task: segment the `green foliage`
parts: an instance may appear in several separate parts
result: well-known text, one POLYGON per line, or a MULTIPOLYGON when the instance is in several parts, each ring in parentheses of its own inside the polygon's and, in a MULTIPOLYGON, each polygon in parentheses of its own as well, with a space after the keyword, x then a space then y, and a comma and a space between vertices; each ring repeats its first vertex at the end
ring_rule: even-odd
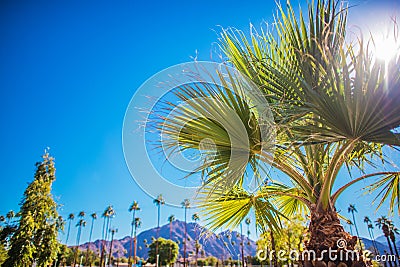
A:
POLYGON ((179 248, 177 243, 171 240, 162 238, 158 238, 158 239, 152 242, 149 247, 150 249, 148 253, 149 259, 148 257, 148 262, 153 263, 157 262, 156 261, 156 243, 157 241, 158 240, 159 262, 162 265, 168 265, 174 263, 177 259, 179 251, 179 248), (170 258, 170 254, 171 252, 171 256, 170 258))
POLYGON ((20 216, 18 226, 10 241, 10 248, 8 252, 9 257, 4 264, 5 267, 30 266, 35 262, 39 266, 46 266, 52 262, 56 258, 59 247, 57 239, 57 234, 60 229, 59 218, 57 211, 57 205, 52 196, 51 191, 51 186, 55 179, 55 174, 54 159, 46 152, 43 156, 43 161, 36 164, 37 169, 32 182, 25 191, 23 199, 21 203, 20 216))
POLYGON ((59 248, 56 261, 57 261, 57 266, 63 266, 63 264, 72 264, 73 257, 73 253, 72 249, 68 248, 68 246, 63 244, 59 244, 59 248))
POLYGON ((8 257, 7 252, 3 244, 0 244, 0 266, 2 266, 2 264, 6 261, 7 257, 8 257))
POLYGON ((227 30, 222 33, 221 46, 231 63, 260 87, 270 105, 276 122, 277 132, 277 144, 273 166, 290 177, 293 183, 269 195, 284 203, 288 202, 292 208, 296 204, 293 199, 310 207, 313 203, 325 209, 334 204, 340 194, 355 182, 374 176, 381 178, 383 182, 377 184, 370 190, 382 189, 380 199, 388 200, 392 211, 399 208, 399 193, 396 189, 398 172, 373 173, 353 180, 336 192, 332 192, 341 166, 354 167, 364 170, 366 164, 376 167, 376 158, 384 161, 383 146, 388 145, 400 145, 399 136, 392 131, 400 125, 398 87, 400 83, 399 65, 400 59, 398 55, 385 63, 373 57, 373 53, 361 36, 357 44, 348 45, 344 43, 347 17, 347 7, 340 1, 319 1, 308 4, 308 17, 301 12, 297 17, 289 1, 285 7, 278 5, 279 11, 272 30, 259 33, 252 27, 250 39, 240 31, 227 30))
MULTIPOLYGON (((262 234, 260 239, 257 242, 257 250, 271 251, 275 249, 276 253, 281 250, 288 252, 292 250, 295 250, 301 253, 303 250, 303 242, 305 241, 307 229, 306 224, 304 217, 300 216, 295 216, 288 219, 282 220, 283 227, 279 233, 274 233, 275 247, 272 247, 270 232, 262 234)), ((268 254, 266 262, 269 262, 269 256, 268 254)), ((286 262, 280 262, 283 265, 288 263, 286 262)))
POLYGON ((258 122, 261 117, 246 96, 243 79, 231 71, 227 73, 218 72, 218 76, 209 76, 223 86, 202 84, 186 84, 179 87, 175 94, 184 105, 168 103, 165 110, 174 110, 175 116, 160 116, 157 129, 164 132, 163 145, 172 152, 180 150, 196 150, 206 156, 204 162, 196 171, 201 171, 204 194, 202 215, 213 229, 221 227, 235 227, 253 210, 256 214, 258 227, 265 231, 268 227, 278 228, 281 213, 287 216, 309 211, 313 214, 317 210, 327 212, 333 210, 338 197, 354 183, 373 177, 378 178, 369 189, 378 192, 379 208, 384 201, 389 201, 390 210, 400 212, 399 171, 373 172, 357 178, 351 176, 353 169, 365 173, 385 163, 385 146, 400 146, 399 134, 395 131, 400 125, 400 97, 398 90, 400 83, 400 48, 392 59, 386 62, 375 58, 369 42, 358 36, 356 43, 346 44, 346 26, 348 11, 346 4, 341 0, 309 1, 307 13, 300 10, 298 15, 288 0, 285 6, 278 5, 278 15, 267 31, 262 29, 259 34, 252 26, 250 36, 240 31, 231 29, 222 31, 220 41, 221 49, 231 64, 254 83, 269 105, 275 121, 276 144, 273 156, 260 148, 260 135, 262 129, 258 122), (245 192, 243 185, 248 169, 258 174, 264 162, 270 163, 275 171, 286 175, 291 181, 286 184, 268 181, 255 193, 245 192), (340 170, 346 167, 352 180, 336 190, 340 170), (235 165, 231 155, 236 151, 248 156, 248 160, 235 165), (209 148, 201 143, 209 137, 215 146, 209 148), (231 136, 239 136, 235 145, 231 136), (241 127, 245 129, 246 137, 240 131, 241 127))
POLYGON ((210 257, 202 258, 198 259, 197 261, 197 265, 200 266, 215 266, 217 264, 218 260, 217 258, 213 256, 208 256, 210 257))
MULTIPOLYGON (((78 263, 80 263, 81 257, 83 265, 86 262, 87 252, 86 250, 78 250, 76 253, 76 248, 70 248, 63 244, 60 244, 60 247, 59 252, 57 256, 57 265, 60 266, 64 266, 64 264, 68 266, 72 266, 74 262, 75 256, 76 258, 78 263)), ((95 265, 96 267, 96 262, 99 263, 99 257, 96 253, 91 250, 89 250, 88 259, 88 261, 95 265)))
POLYGON ((263 232, 268 228, 270 228, 279 231, 280 227, 280 221, 279 216, 284 215, 278 211, 275 206, 264 198, 262 191, 258 190, 251 194, 242 188, 235 186, 232 190, 225 192, 215 189, 210 195, 207 191, 207 188, 204 188, 202 194, 199 195, 202 211, 204 216, 209 219, 209 223, 206 225, 212 230, 216 230, 224 226, 230 228, 237 227, 249 214, 252 207, 255 209, 256 226, 263 232))

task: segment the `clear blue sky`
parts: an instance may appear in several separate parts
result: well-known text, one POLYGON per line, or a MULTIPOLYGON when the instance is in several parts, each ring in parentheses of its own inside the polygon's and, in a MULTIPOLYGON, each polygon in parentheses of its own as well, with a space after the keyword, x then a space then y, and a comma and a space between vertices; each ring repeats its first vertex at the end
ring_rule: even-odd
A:
MULTIPOLYGON (((271 22, 275 7, 274 1, 179 1, 19 1, 1 0, 0 5, 0 143, 1 150, 0 159, 2 193, 0 197, 0 214, 5 214, 9 209, 18 210, 18 204, 26 186, 32 179, 35 168, 34 163, 39 160, 45 147, 51 147, 51 154, 56 157, 57 178, 52 192, 62 206, 59 213, 65 217, 71 212, 77 213, 81 210, 100 213, 108 204, 113 204, 117 212, 115 223, 119 228, 118 237, 128 235, 130 214, 126 211, 133 200, 138 200, 142 208, 143 229, 154 227, 156 223, 156 210, 150 198, 142 192, 131 178, 124 161, 121 143, 122 124, 126 107, 135 91, 150 76, 169 66, 192 60, 198 50, 198 59, 208 60, 221 27, 231 26, 248 31, 250 21, 256 26, 265 21, 271 22)), ((399 14, 399 5, 392 1, 349 1, 360 5, 351 12, 353 24, 370 23, 381 15, 399 14)), ((369 198, 360 198, 351 191, 339 202, 339 209, 345 209, 348 203, 356 202, 360 212, 357 216, 372 215, 369 198)), ((178 219, 182 219, 183 209, 165 207, 162 211, 162 223, 166 222, 168 215, 175 214, 178 219)), ((100 221, 95 231, 96 238, 100 236, 100 221)), ((87 230, 81 240, 87 239, 87 230)))

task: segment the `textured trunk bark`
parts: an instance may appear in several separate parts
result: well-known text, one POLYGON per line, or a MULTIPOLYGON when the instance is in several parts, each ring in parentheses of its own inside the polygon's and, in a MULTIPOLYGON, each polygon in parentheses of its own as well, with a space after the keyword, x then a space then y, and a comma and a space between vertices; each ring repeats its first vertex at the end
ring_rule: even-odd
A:
POLYGON ((313 254, 307 254, 307 258, 304 262, 304 266, 309 267, 322 267, 326 266, 333 267, 359 267, 370 266, 370 263, 364 261, 361 252, 355 252, 355 246, 357 242, 357 236, 352 236, 346 232, 341 224, 337 212, 333 207, 325 210, 314 208, 311 211, 311 221, 309 227, 310 239, 305 243, 307 251, 311 251, 315 252, 315 259, 313 254))
MULTIPOLYGON (((271 229, 270 234, 271 240, 272 250, 276 252, 276 245, 274 235, 272 230, 271 229)), ((278 262, 277 258, 276 253, 273 253, 273 261, 274 267, 277 267, 278 266, 278 262)))

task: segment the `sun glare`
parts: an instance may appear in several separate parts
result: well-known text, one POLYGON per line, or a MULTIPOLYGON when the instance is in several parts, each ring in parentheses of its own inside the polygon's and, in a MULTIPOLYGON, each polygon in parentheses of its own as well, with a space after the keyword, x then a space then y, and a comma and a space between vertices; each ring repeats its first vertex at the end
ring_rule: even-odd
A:
POLYGON ((390 38, 386 37, 384 38, 379 39, 381 40, 375 40, 375 53, 376 57, 382 60, 388 61, 396 56, 399 52, 399 42, 395 40, 395 38, 394 37, 390 38))

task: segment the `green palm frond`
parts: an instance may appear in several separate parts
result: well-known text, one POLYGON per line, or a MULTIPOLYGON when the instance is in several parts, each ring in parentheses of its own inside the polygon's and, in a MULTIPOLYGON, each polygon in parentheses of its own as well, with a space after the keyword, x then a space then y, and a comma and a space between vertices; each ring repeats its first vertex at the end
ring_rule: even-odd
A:
POLYGON ((252 194, 249 193, 241 187, 236 187, 225 193, 219 190, 214 190, 211 196, 207 191, 207 187, 200 196, 199 199, 202 217, 206 218, 207 225, 211 230, 215 231, 220 228, 234 228, 240 225, 253 210, 255 215, 255 221, 257 228, 263 232, 268 228, 278 232, 281 229, 280 218, 284 216, 268 199, 260 196, 256 193, 252 194))
POLYGON ((340 5, 340 1, 317 1, 316 5, 310 4, 307 20, 301 12, 298 18, 289 2, 286 8, 279 7, 279 15, 273 26, 273 31, 259 33, 252 28, 250 39, 240 31, 230 29, 222 32, 221 43, 222 49, 232 64, 256 83, 264 93, 271 106, 277 127, 277 146, 274 167, 288 175, 306 194, 307 200, 317 196, 322 202, 323 207, 327 207, 339 170, 345 165, 350 169, 354 166, 364 171, 366 164, 375 167, 378 159, 384 163, 383 149, 385 145, 400 145, 399 135, 394 132, 400 125, 400 52, 387 63, 373 57, 373 52, 369 43, 365 44, 362 38, 348 46, 344 42, 347 8, 340 5), (306 181, 299 176, 307 177, 306 181))
POLYGON ((350 139, 354 140, 399 145, 399 139, 390 131, 400 125, 400 94, 397 89, 400 84, 399 57, 393 59, 388 66, 372 57, 368 47, 366 49, 362 40, 355 46, 344 46, 345 25, 347 18, 347 8, 338 5, 336 1, 318 1, 315 7, 310 5, 308 21, 301 12, 299 18, 295 17, 293 7, 288 3, 286 11, 280 6, 279 16, 274 25, 275 32, 264 33, 260 35, 253 30, 249 41, 241 31, 228 30, 222 34, 221 45, 223 50, 234 65, 261 87, 271 104, 277 124, 292 131, 296 142, 331 142, 350 139))
POLYGON ((296 214, 304 214, 309 211, 310 205, 311 207, 311 202, 308 197, 301 188, 295 187, 291 187, 282 183, 274 182, 264 186, 260 189, 261 195, 271 198, 276 205, 279 211, 286 215, 284 216, 290 217, 296 214))
POLYGON ((389 210, 393 212, 396 208, 399 215, 400 213, 400 172, 396 173, 390 173, 385 176, 369 186, 365 188, 371 193, 372 192, 378 191, 378 193, 373 202, 379 200, 378 209, 382 206, 385 201, 389 200, 389 210))
MULTIPOLYGON (((260 168, 259 162, 263 155, 259 152, 272 140, 261 140, 261 132, 273 131, 272 127, 261 126, 258 121, 260 115, 249 98, 245 93, 245 85, 232 73, 228 71, 228 77, 218 72, 218 80, 213 85, 203 82, 182 85, 174 92, 183 104, 177 104, 167 103, 167 112, 173 112, 174 116, 161 116, 157 126, 158 130, 163 133, 163 145, 170 153, 174 153, 178 150, 198 150, 204 157, 204 164, 192 173, 201 172, 206 184, 212 184, 216 187, 221 186, 225 190, 231 188, 241 182, 248 167, 256 171, 260 168)), ((274 136, 270 133, 263 136, 274 136)))

